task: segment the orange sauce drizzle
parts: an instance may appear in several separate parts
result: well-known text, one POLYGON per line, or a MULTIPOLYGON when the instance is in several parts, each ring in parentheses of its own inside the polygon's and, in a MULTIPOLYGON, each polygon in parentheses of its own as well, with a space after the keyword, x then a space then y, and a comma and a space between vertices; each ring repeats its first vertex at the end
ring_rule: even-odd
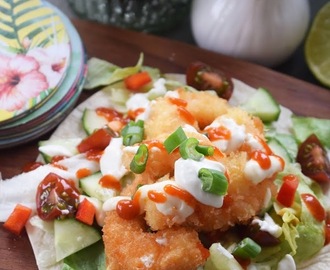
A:
POLYGON ((182 200, 186 203, 191 206, 194 204, 195 200, 195 199, 191 194, 184 190, 176 186, 169 184, 164 187, 164 191, 168 194, 177 197, 182 200))
POLYGON ((326 219, 326 214, 325 210, 319 201, 314 195, 306 193, 301 194, 301 196, 302 199, 306 205, 308 209, 315 219, 321 222, 326 219))
POLYGON ((102 187, 106 188, 109 188, 119 190, 121 189, 121 185, 117 178, 116 178, 113 176, 108 174, 103 176, 102 176, 100 180, 99 179, 99 183, 102 187))
POLYGON ((211 127, 206 129, 208 136, 211 141, 220 140, 230 140, 231 136, 231 131, 225 127, 223 126, 219 126, 217 127, 211 127))
POLYGON ((100 107, 96 109, 96 113, 100 116, 101 116, 107 119, 109 122, 115 119, 121 119, 122 117, 122 115, 118 112, 115 110, 111 108, 100 107))
POLYGON ((166 195, 164 193, 155 191, 156 190, 149 190, 148 193, 148 197, 150 200, 155 202, 156 203, 165 203, 167 199, 166 195))
POLYGON ((146 146, 147 145, 149 151, 150 149, 154 147, 159 149, 161 150, 165 150, 165 146, 164 145, 161 141, 157 140, 148 140, 150 141, 145 141, 146 146))
POLYGON ((141 195, 141 194, 138 190, 131 201, 130 199, 125 199, 121 200, 117 203, 116 210, 117 213, 121 218, 126 219, 133 219, 139 215, 140 211, 140 207, 139 203, 141 195))
POLYGON ((262 146, 264 148, 264 152, 268 155, 272 155, 273 153, 269 146, 268 145, 261 137, 257 136, 255 136, 255 137, 262 146))
POLYGON ((181 107, 186 107, 188 103, 187 102, 186 100, 179 98, 172 97, 168 97, 169 101, 173 104, 181 107))
POLYGON ((135 120, 138 115, 142 114, 145 110, 145 108, 139 108, 135 110, 129 110, 128 113, 128 117, 133 120, 135 120))
POLYGON ((271 161, 268 155, 261 151, 260 151, 256 150, 258 151, 253 151, 251 154, 251 158, 256 161, 257 161, 261 168, 265 170, 270 168, 271 164, 271 161))
POLYGON ((90 173, 92 173, 90 169, 86 168, 82 168, 78 170, 77 169, 76 175, 78 179, 80 179, 88 176, 92 174, 90 173))
POLYGON ((186 109, 183 107, 177 107, 178 112, 180 117, 184 119, 188 124, 193 125, 195 121, 195 119, 193 115, 186 109))
POLYGON ((101 157, 103 153, 103 150, 92 149, 87 152, 86 151, 86 156, 88 160, 99 162, 101 157))

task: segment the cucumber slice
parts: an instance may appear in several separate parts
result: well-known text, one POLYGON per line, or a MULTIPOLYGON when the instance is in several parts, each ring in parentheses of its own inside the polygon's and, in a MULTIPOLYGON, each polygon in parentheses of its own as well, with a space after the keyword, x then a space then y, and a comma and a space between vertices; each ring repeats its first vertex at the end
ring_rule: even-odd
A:
POLYGON ((86 108, 83 113, 82 122, 83 128, 84 130, 87 134, 88 135, 92 134, 95 130, 103 127, 108 123, 107 119, 97 114, 97 113, 95 110, 86 108))
POLYGON ((281 157, 282 157, 285 162, 285 164, 288 164, 294 162, 294 161, 290 155, 289 154, 285 147, 275 138, 270 138, 267 143, 273 152, 275 154, 281 157))
POLYGON ((63 156, 70 157, 75 155, 78 154, 77 145, 81 142, 81 138, 73 138, 71 139, 55 139, 41 141, 38 143, 39 149, 39 151, 43 158, 46 163, 52 162, 51 161, 54 156, 63 156))
POLYGON ((83 178, 79 180, 79 183, 81 188, 88 196, 96 198, 103 202, 110 198, 111 198, 117 195, 115 190, 113 189, 103 187, 99 184, 99 180, 100 180, 102 176, 101 172, 98 172, 83 178))
POLYGON ((101 235, 99 231, 95 228, 82 223, 74 219, 66 219, 62 220, 54 220, 54 238, 55 246, 56 260, 59 261, 72 254, 86 247, 95 243, 101 239, 101 235))
POLYGON ((231 253, 226 250, 220 243, 215 243, 213 244, 212 244, 209 250, 210 251, 210 255, 205 264, 204 269, 205 270, 244 270, 231 253))
POLYGON ((269 91, 263 88, 260 88, 256 90, 256 92, 245 102, 247 103, 242 104, 242 108, 254 115, 259 117, 262 121, 267 123, 270 122, 275 121, 279 118, 280 112, 281 110, 279 105, 272 96, 269 91))

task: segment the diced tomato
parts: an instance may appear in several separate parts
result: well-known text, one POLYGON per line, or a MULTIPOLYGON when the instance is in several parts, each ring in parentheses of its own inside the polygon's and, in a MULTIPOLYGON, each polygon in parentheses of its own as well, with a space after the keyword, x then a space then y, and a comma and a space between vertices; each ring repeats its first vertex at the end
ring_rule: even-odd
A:
POLYGON ((92 202, 85 198, 79 205, 78 208, 75 218, 80 221, 88 225, 92 225, 94 221, 94 217, 96 212, 96 210, 92 202))
POLYGON ((77 147, 77 148, 80 153, 84 153, 90 150, 103 150, 108 146, 110 142, 112 137, 110 132, 108 132, 106 128, 101 128, 92 133, 92 134, 80 142, 80 143, 77 147))
POLYGON ((152 80, 148 72, 144 71, 142 72, 140 72, 127 77, 124 81, 126 88, 133 91, 137 91, 138 90, 147 84, 152 80))
POLYGON ((4 228, 17 235, 19 235, 23 229, 30 216, 32 212, 32 209, 23 205, 19 204, 17 204, 13 211, 8 218, 4 224, 4 228))
POLYGON ((283 182, 279 190, 276 198, 279 203, 286 207, 291 207, 294 201, 295 195, 297 189, 299 184, 299 180, 298 177, 292 174, 290 174, 283 177, 283 182))

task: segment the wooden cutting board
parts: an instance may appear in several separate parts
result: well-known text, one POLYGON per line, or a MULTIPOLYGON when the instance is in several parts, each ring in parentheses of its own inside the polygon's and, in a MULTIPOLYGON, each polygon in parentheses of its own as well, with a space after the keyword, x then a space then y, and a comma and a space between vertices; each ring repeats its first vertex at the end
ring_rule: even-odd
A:
MULTIPOLYGON (((276 72, 266 68, 204 50, 191 45, 146 34, 134 32, 86 21, 73 20, 85 46, 88 57, 96 57, 107 60, 120 66, 128 66, 135 65, 142 51, 144 55, 144 64, 159 68, 162 72, 177 73, 184 73, 187 66, 190 62, 198 60, 205 62, 225 72, 230 76, 237 78, 255 87, 264 87, 271 91, 275 98, 283 105, 290 108, 298 115, 330 118, 330 90, 316 86, 276 72)), ((31 247, 25 232, 20 237, 16 237, 4 230, 0 224, 0 270, 11 270, 23 269, 28 270, 37 269, 31 247)), ((4 150, 0 150, 0 170, 3 178, 8 178, 20 173, 22 166, 28 162, 35 160, 37 153, 37 140, 27 144, 4 150)), ((79 103, 94 93, 94 91, 82 93, 79 103)), ((41 139, 45 139, 51 134, 48 134, 41 139)))

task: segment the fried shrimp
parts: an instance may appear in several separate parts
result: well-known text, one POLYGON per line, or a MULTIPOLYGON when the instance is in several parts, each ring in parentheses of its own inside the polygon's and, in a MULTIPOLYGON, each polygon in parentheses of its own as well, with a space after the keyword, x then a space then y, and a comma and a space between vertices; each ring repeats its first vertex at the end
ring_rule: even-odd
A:
MULTIPOLYGON (((194 209, 193 213, 181 225, 191 227, 198 231, 202 231, 225 230, 236 224, 242 224, 247 222, 254 216, 260 212, 267 203, 276 190, 272 177, 263 181, 257 185, 253 183, 244 176, 244 168, 247 158, 247 154, 243 152, 239 152, 228 157, 223 158, 222 161, 226 168, 229 176, 229 182, 227 194, 224 198, 224 202, 222 207, 218 208, 203 204, 195 200, 191 200, 191 205, 194 209)), ((153 201, 148 200, 145 205, 145 219, 149 226, 154 230, 162 229, 173 226, 176 224, 174 215, 165 215, 159 211, 153 201)))
POLYGON ((125 220, 119 217, 115 211, 107 212, 105 221, 106 225, 103 228, 103 238, 105 246, 106 259, 108 268, 112 270, 133 269, 167 270, 170 269, 186 270, 196 269, 203 264, 208 256, 208 250, 204 248, 199 239, 197 232, 190 228, 178 227, 155 232, 149 231, 144 221, 142 216, 129 220, 125 220))
POLYGON ((215 93, 211 92, 194 92, 186 91, 182 89, 178 90, 180 98, 187 102, 187 110, 194 116, 197 121, 200 128, 202 129, 209 124, 218 116, 226 113, 229 107, 226 100, 218 97, 215 93))
POLYGON ((143 171, 135 175, 134 180, 121 191, 122 198, 109 199, 104 229, 104 241, 109 269, 195 269, 204 263, 207 256, 203 247, 198 238, 198 233, 228 230, 235 225, 247 223, 264 209, 276 192, 274 181, 276 174, 284 168, 283 160, 272 153, 264 138, 264 127, 260 119, 252 116, 239 108, 232 108, 223 100, 208 92, 190 92, 179 89, 151 102, 144 124, 144 140, 123 150, 123 164, 128 171, 139 144, 145 144, 148 149, 148 157, 143 171), (168 153, 163 141, 175 138, 176 148, 168 153), (173 134, 180 126, 186 135, 178 139, 173 134), (130 209, 128 217, 124 214, 126 207, 130 209))

